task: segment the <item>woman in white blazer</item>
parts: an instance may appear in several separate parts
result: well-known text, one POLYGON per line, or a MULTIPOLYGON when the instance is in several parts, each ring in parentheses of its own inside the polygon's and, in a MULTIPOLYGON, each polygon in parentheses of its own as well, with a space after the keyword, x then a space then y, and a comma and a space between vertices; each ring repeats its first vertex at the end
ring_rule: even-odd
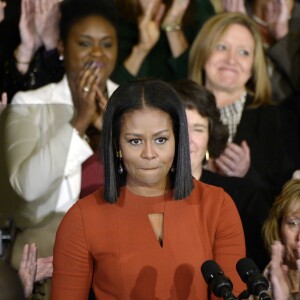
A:
POLYGON ((5 116, 5 150, 7 167, 10 184, 18 195, 22 198, 13 216, 17 226, 21 230, 15 240, 12 257, 13 266, 18 267, 24 243, 33 243, 37 244, 39 256, 51 256, 56 230, 62 216, 76 201, 80 192, 81 172, 81 163, 91 156, 93 152, 88 139, 89 132, 101 133, 102 116, 108 97, 117 87, 109 78, 115 66, 117 54, 116 16, 112 1, 84 0, 66 0, 61 3, 60 40, 58 47, 65 66, 65 77, 58 83, 53 83, 38 89, 25 92, 20 92, 15 95, 11 105, 7 110, 5 116))

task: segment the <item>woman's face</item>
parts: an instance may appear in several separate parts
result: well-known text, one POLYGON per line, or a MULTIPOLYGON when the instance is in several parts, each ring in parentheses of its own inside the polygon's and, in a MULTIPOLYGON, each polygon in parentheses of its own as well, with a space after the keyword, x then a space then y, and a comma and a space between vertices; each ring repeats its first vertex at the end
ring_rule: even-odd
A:
POLYGON ((205 75, 205 86, 213 92, 239 93, 239 91, 244 92, 246 83, 252 75, 252 70, 254 58, 255 44, 252 34, 246 27, 238 24, 234 24, 228 27, 228 28, 218 42, 204 65, 205 75))
POLYGON ((124 114, 121 124, 119 145, 122 155, 123 163, 127 173, 126 183, 129 188, 139 194, 144 194, 144 188, 150 188, 150 192, 165 190, 168 186, 169 180, 169 171, 173 163, 175 152, 175 139, 173 130, 172 121, 169 114, 158 109, 145 108, 140 110, 136 110, 124 114))
POLYGON ((202 167, 202 162, 203 162, 208 145, 209 137, 209 122, 207 118, 203 117, 199 114, 197 110, 193 109, 185 109, 186 113, 188 125, 190 153, 192 170, 193 176, 197 176, 195 170, 199 171, 202 167))
POLYGON ((298 258, 296 247, 296 243, 300 240, 300 199, 298 199, 299 203, 289 209, 288 213, 284 216, 283 221, 281 227, 281 237, 282 241, 285 246, 286 253, 286 259, 288 264, 295 268, 296 258, 298 258))
POLYGON ((107 80, 111 74, 115 66, 117 54, 117 37, 115 28, 104 18, 94 15, 96 16, 89 16, 81 19, 71 27, 66 41, 64 45, 62 45, 62 51, 64 56, 66 72, 69 80, 73 80, 75 82, 80 71, 89 64, 93 62, 100 68, 100 75, 101 77, 100 86, 105 86, 107 80))

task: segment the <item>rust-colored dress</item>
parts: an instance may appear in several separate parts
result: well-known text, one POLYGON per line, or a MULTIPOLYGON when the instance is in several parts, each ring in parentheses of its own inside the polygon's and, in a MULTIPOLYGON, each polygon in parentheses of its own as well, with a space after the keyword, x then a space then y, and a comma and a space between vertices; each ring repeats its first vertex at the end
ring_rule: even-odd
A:
POLYGON ((54 270, 52 283, 51 300, 83 300, 88 298, 89 290, 92 285, 96 299, 154 299, 203 300, 208 299, 207 286, 199 270, 203 262, 209 259, 214 259, 221 267, 226 275, 231 278, 234 285, 234 291, 236 295, 245 288, 235 269, 236 262, 245 255, 244 235, 238 212, 232 200, 222 189, 194 181, 194 190, 188 198, 177 201, 173 199, 173 191, 159 197, 144 197, 135 195, 124 187, 116 204, 109 204, 102 199, 102 189, 79 201, 67 212, 58 230, 54 250, 54 270), (157 240, 148 217, 152 213, 164 213, 163 240, 163 247, 157 240))

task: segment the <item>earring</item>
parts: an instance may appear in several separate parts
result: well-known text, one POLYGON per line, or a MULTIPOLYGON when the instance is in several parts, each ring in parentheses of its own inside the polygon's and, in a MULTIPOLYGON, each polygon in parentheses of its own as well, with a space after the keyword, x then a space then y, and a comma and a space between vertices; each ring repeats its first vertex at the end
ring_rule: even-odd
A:
POLYGON ((64 57, 61 53, 59 56, 59 60, 62 61, 64 60, 64 57))
POLYGON ((118 172, 119 175, 122 175, 124 171, 122 164, 122 160, 120 157, 119 161, 118 172))
POLYGON ((172 173, 176 172, 175 171, 175 169, 174 165, 172 165, 170 171, 172 173))
POLYGON ((210 151, 206 150, 204 160, 203 158, 202 165, 204 167, 206 167, 208 163, 210 157, 209 152, 210 151))
POLYGON ((208 162, 210 157, 209 152, 210 151, 206 150, 205 157, 206 162, 208 162))
POLYGON ((125 172, 124 171, 122 163, 122 155, 121 150, 120 150, 116 152, 116 155, 119 159, 119 163, 118 168, 117 170, 119 175, 121 175, 125 172))

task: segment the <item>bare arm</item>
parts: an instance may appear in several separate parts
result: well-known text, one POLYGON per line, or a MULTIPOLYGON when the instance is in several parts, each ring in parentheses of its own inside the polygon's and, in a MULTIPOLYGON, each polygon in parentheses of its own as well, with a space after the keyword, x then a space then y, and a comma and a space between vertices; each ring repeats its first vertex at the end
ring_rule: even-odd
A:
POLYGON ((14 53, 16 61, 16 67, 20 73, 24 74, 28 71, 30 63, 36 51, 41 45, 41 41, 36 32, 34 20, 34 4, 33 0, 22 0, 21 7, 21 15, 19 23, 19 26, 21 42, 17 48, 14 53))
POLYGON ((185 36, 183 31, 181 30, 182 20, 190 2, 189 0, 173 0, 173 4, 167 12, 165 17, 162 23, 162 27, 165 28, 166 33, 169 43, 170 48, 173 56, 175 58, 179 56, 185 52, 188 48, 188 43, 185 36), (167 30, 168 26, 172 27, 168 27, 174 30, 167 30), (178 26, 177 28, 176 30, 176 26, 178 26))

